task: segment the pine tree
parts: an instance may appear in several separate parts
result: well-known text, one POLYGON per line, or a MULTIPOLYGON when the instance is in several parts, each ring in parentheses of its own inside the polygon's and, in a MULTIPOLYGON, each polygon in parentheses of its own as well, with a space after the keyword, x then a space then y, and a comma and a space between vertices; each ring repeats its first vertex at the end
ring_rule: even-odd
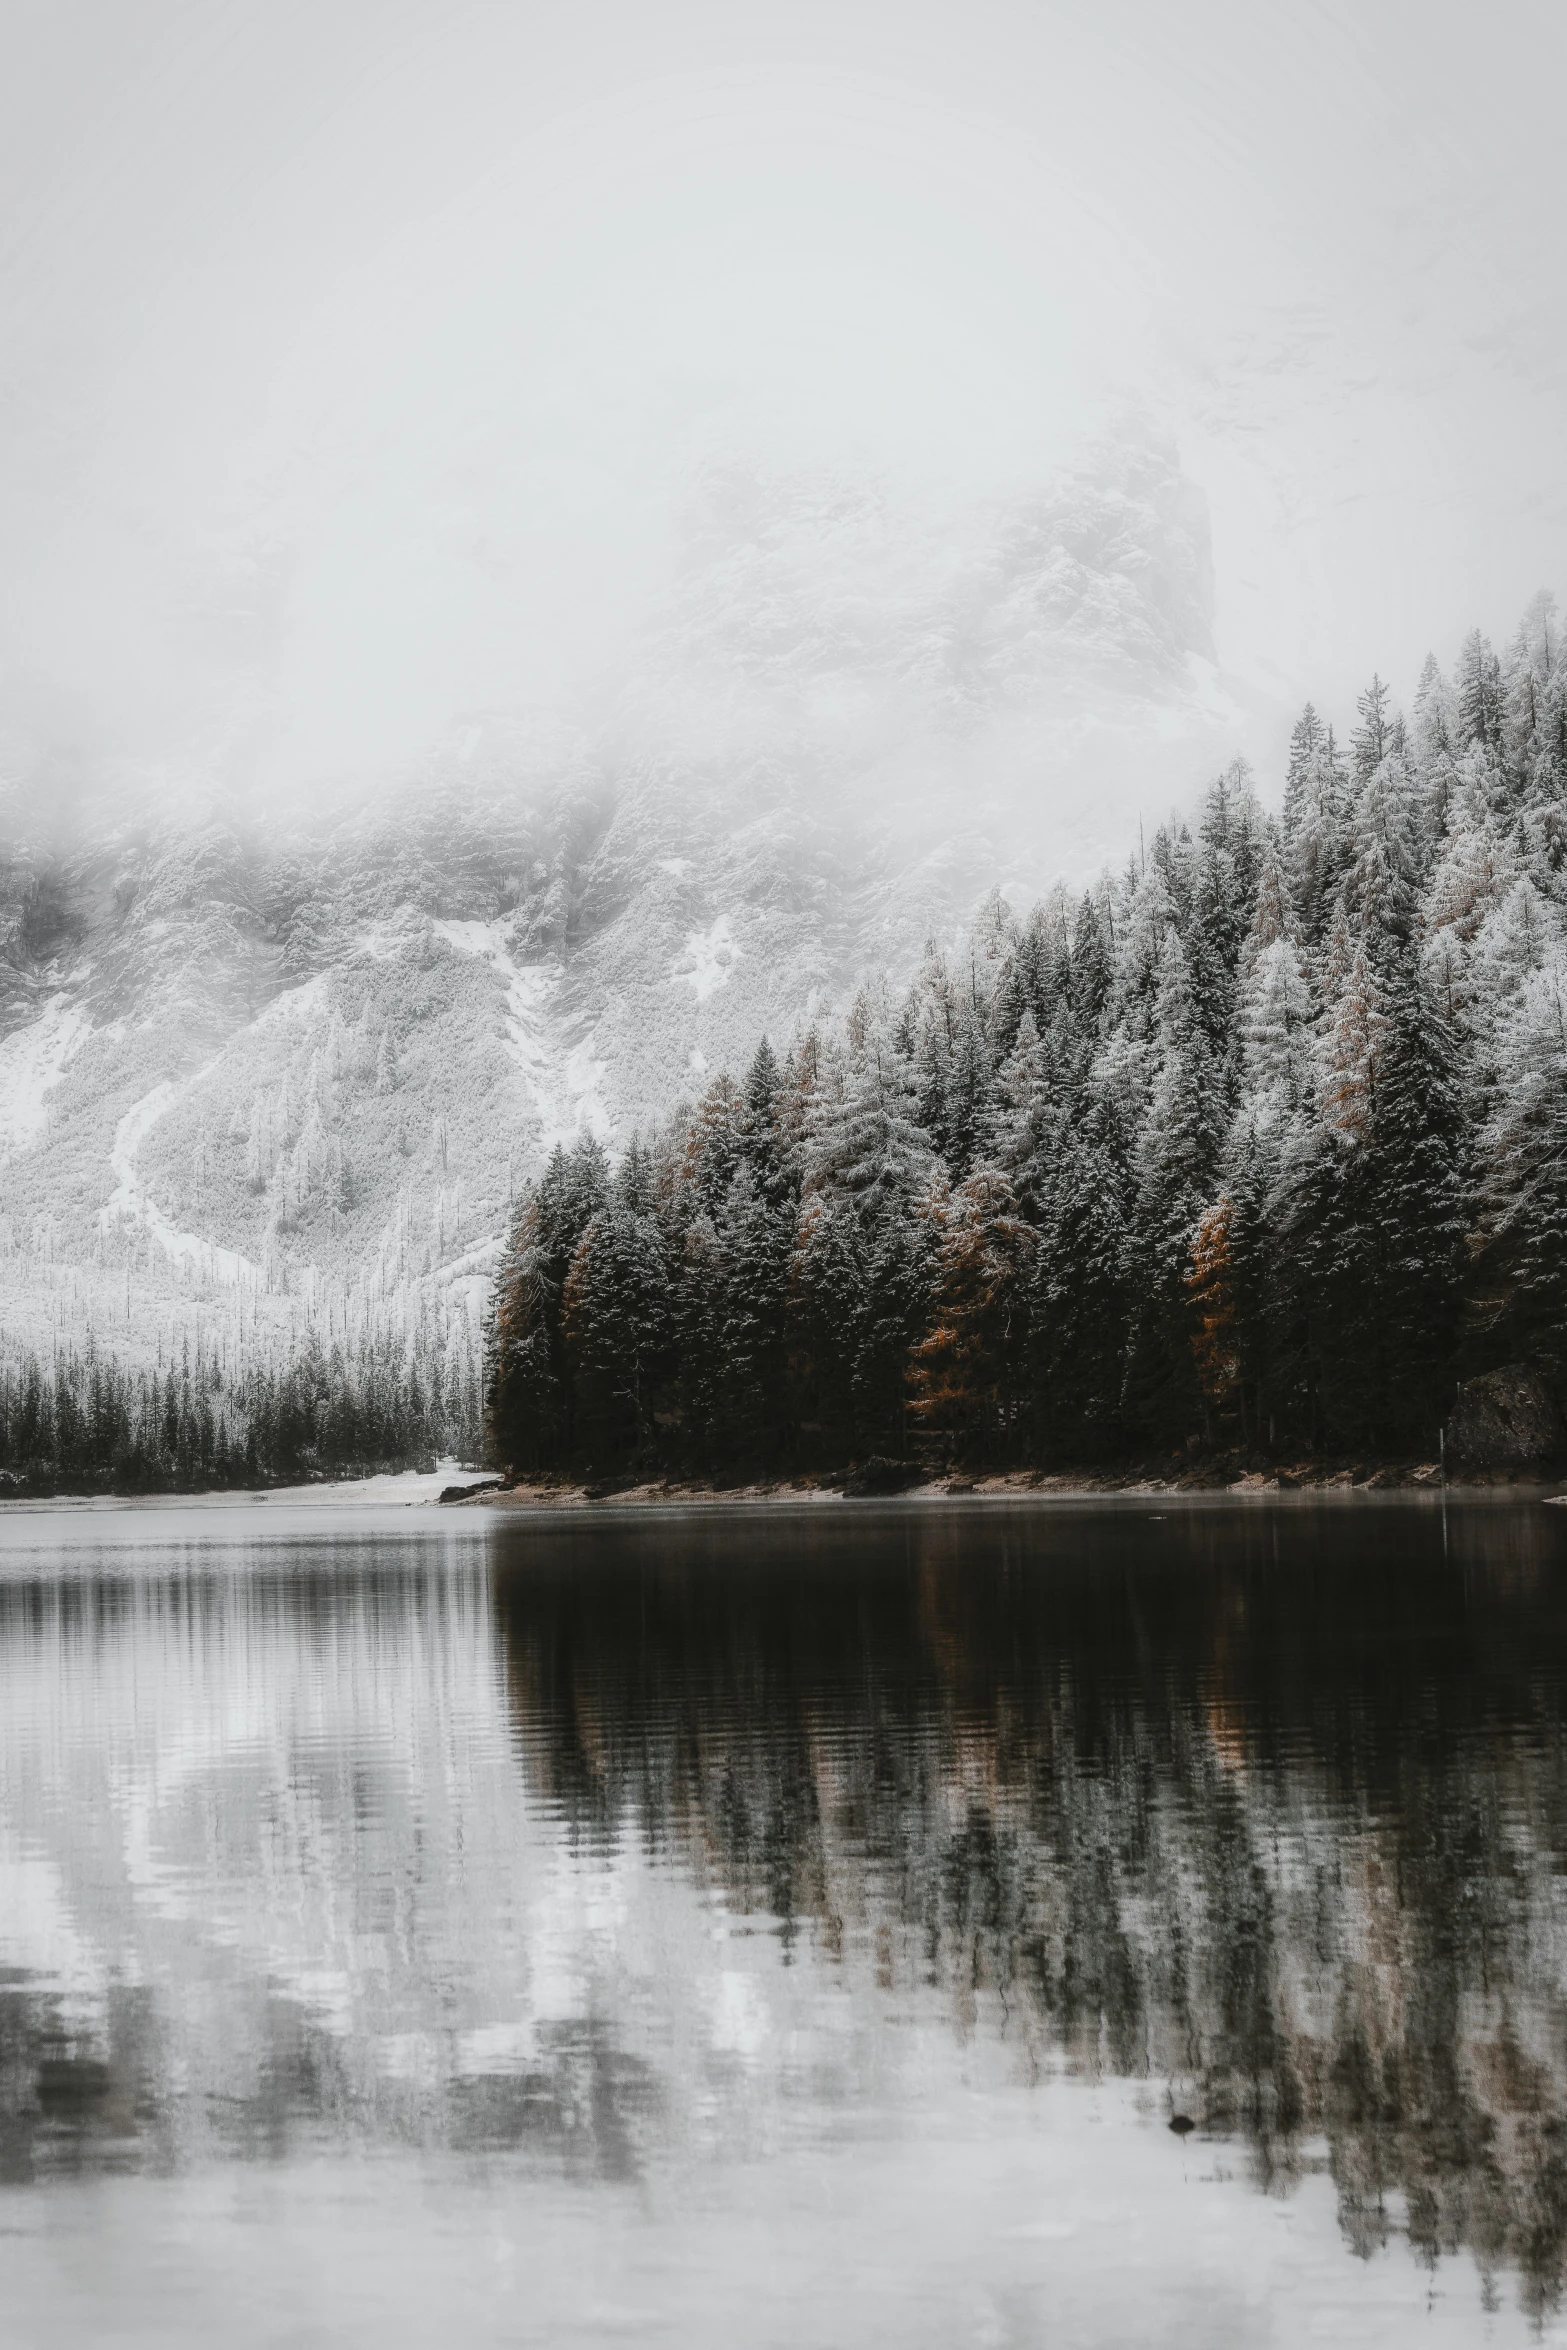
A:
POLYGON ((1286 934, 1275 935, 1250 961, 1238 1015, 1242 1095, 1251 1122, 1270 1127, 1300 1108, 1310 1084, 1311 995, 1296 946, 1286 934))
POLYGON ((1376 1320, 1380 1381, 1368 1416, 1431 1435, 1445 1410, 1457 1337, 1465 1241, 1466 1137, 1452 1038, 1414 967, 1395 983, 1389 1002, 1389 1030, 1370 1130, 1365 1189, 1377 1247, 1376 1320))
POLYGON ((1361 791, 1393 747, 1393 720, 1389 687, 1375 673, 1370 684, 1357 700, 1358 724, 1351 736, 1351 750, 1356 790, 1361 791))
POLYGON ((1136 1148, 1136 1188, 1130 1243, 1136 1274, 1137 1311, 1128 1370, 1129 1390, 1135 1408, 1157 1423, 1175 1427, 1196 1397, 1185 1320, 1185 1286, 1192 1238, 1210 1194, 1222 1128, 1222 1105, 1179 937, 1171 932, 1163 953, 1157 1023, 1158 1066, 1136 1148))
POLYGON ((1143 1128, 1138 1140, 1138 1221, 1160 1276, 1183 1277, 1190 1236, 1202 1207, 1216 1158, 1220 1126, 1207 1039, 1194 996, 1186 958, 1176 933, 1168 934, 1162 957, 1157 1016, 1158 1067, 1143 1128))
POLYGON ((855 1448, 866 1453, 884 1452, 897 1457, 907 1452, 910 1414, 909 1374, 912 1356, 929 1323, 938 1241, 945 1228, 949 1187, 944 1173, 931 1177, 922 1195, 904 1211, 884 1215, 870 1233, 864 1263, 863 1303, 857 1326, 852 1387, 855 1448))
POLYGON ((1549 745, 1552 679, 1564 645, 1554 596, 1543 590, 1532 599, 1516 632, 1501 679, 1501 733, 1505 762, 1519 792, 1527 792, 1534 783, 1541 755, 1549 745))
POLYGON ((1455 691, 1460 749, 1476 747, 1484 751, 1500 751, 1502 738, 1503 700, 1500 664, 1487 638, 1477 629, 1468 634, 1460 650, 1455 683, 1455 691))
POLYGON ((944 1154, 953 1177, 963 1176, 981 1152, 992 1101, 993 1066, 988 1036, 976 986, 973 982, 954 1007, 952 1046, 947 1068, 943 1122, 944 1154))
POLYGON ((1042 1180, 1031 1323, 1032 1376, 1046 1452, 1067 1456, 1110 1449, 1121 1435, 1123 1387, 1131 1310, 1130 1251, 1124 1174, 1102 1133, 1097 1112, 1090 1110, 1081 1122, 1066 1123, 1042 1180))
POLYGON ((1093 896, 1085 893, 1072 931, 1069 981, 1071 1008, 1079 1034, 1088 1039, 1096 1034, 1107 1005, 1111 984, 1113 943, 1107 935, 1093 896))
POLYGON ((933 1317, 929 1332, 913 1347, 910 1374, 912 1409, 922 1427, 965 1457, 986 1457, 1015 1448, 1025 1386, 1035 1237, 1004 1174, 994 1167, 979 1166, 952 1191, 943 1222, 934 1271, 933 1317))
POLYGON ((1233 1134, 1226 1155, 1222 1196, 1229 1202, 1224 1234, 1228 1301, 1238 1372, 1238 1399, 1243 1442, 1273 1445, 1280 1375, 1287 1349, 1283 1342, 1289 1293, 1283 1231, 1277 1207, 1281 1186, 1282 1143, 1298 1146, 1302 1112, 1295 1110, 1287 1125, 1266 1132, 1250 1119, 1233 1134))
POLYGON ((561 1315, 565 1283, 581 1236, 603 1203, 609 1185, 603 1147, 590 1136, 569 1152, 556 1148, 537 1187, 524 1194, 496 1281, 488 1353, 490 1366, 486 1403, 488 1457, 502 1465, 541 1467, 567 1456, 573 1445, 572 1385, 565 1357, 561 1315))
POLYGON ((646 1456, 650 1448, 658 1378, 670 1345, 670 1278, 664 1238, 657 1222, 618 1184, 585 1228, 574 1251, 562 1294, 561 1327, 573 1382, 579 1441, 588 1460, 596 1464, 646 1456))
POLYGON ((1300 1242, 1314 1334, 1315 1375, 1327 1424, 1352 1441, 1419 1433, 1432 1443, 1450 1383, 1460 1301, 1464 1235, 1464 1120, 1451 1036, 1418 972, 1404 965, 1377 979, 1362 948, 1357 950, 1335 1013, 1341 1047, 1323 1094, 1326 1116, 1306 1193, 1300 1242))
POLYGON ((1283 831, 1286 839, 1294 839, 1300 831, 1306 815, 1311 779, 1315 777, 1326 742, 1325 731, 1312 704, 1308 700, 1290 735, 1282 814, 1283 831))
POLYGON ((1238 1322, 1230 1236, 1235 1206, 1229 1192, 1222 1192, 1217 1201, 1204 1211, 1193 1234, 1187 1286, 1193 1309, 1192 1349, 1199 1385, 1210 1419, 1224 1411, 1239 1392, 1241 1381, 1238 1322))
POLYGON ((772 1461, 787 1444, 785 1317, 789 1290, 792 1220, 771 1205, 749 1162, 741 1161, 716 1228, 720 1270, 720 1312, 714 1336, 724 1371, 722 1405, 716 1416, 726 1445, 735 1456, 753 1461, 772 1461))
POLYGON ((1315 946, 1324 933, 1348 863, 1349 788, 1331 729, 1314 729, 1309 751, 1303 747, 1301 766, 1284 826, 1285 861, 1306 944, 1315 946))
POLYGON ((984 1156, 1007 1172, 1022 1198, 1030 1195, 1041 1158, 1047 1147, 1047 1132, 1052 1120, 1053 1098, 1047 1051, 1038 1034, 1032 1009, 1024 1010, 1011 1051, 997 1072, 992 1106, 983 1138, 984 1156))
POLYGON ((930 1136, 920 1121, 918 1092, 913 1070, 888 1027, 879 1022, 866 1028, 859 1043, 837 1075, 838 1083, 821 1093, 813 1107, 806 1157, 808 1189, 826 1189, 853 1200, 865 1216, 875 1220, 893 1202, 907 1202, 929 1176, 934 1154, 930 1136))
POLYGON ((769 1040, 764 1035, 753 1058, 743 1090, 743 1158, 765 1203, 776 1212, 798 1191, 788 1163, 787 1143, 780 1120, 784 1080, 769 1040))
POLYGON ((1411 745, 1416 762, 1423 772, 1430 773, 1442 762, 1452 762, 1461 746, 1458 713, 1454 697, 1434 654, 1428 654, 1421 671, 1414 700, 1411 745))
POLYGON ((1354 857, 1344 882, 1344 899, 1375 955, 1383 958, 1410 938, 1414 927, 1421 874, 1421 859, 1411 775, 1403 756, 1391 752, 1368 776, 1355 811, 1352 834, 1354 857))
POLYGON ((844 1459, 853 1451, 857 1434, 854 1376, 868 1300, 868 1261, 862 1221, 847 1200, 822 1189, 803 1198, 791 1252, 786 1331, 790 1372, 804 1452, 818 1459, 844 1459))
POLYGON ((1351 938, 1341 919, 1332 943, 1345 960, 1337 972, 1330 963, 1318 1057, 1321 1106, 1325 1127, 1333 1133, 1354 1141, 1363 1140, 1369 1128, 1388 1030, 1383 986, 1364 938, 1351 938))
POLYGON ((745 1149, 747 1134, 747 1110, 742 1096, 726 1073, 720 1075, 710 1083, 687 1127, 684 1180, 703 1211, 713 1216, 726 1196, 745 1149))
POLYGON ((1546 1366, 1559 1382, 1567 1377, 1567 958, 1556 952, 1526 979, 1500 1040, 1496 1109, 1485 1135, 1487 1165, 1482 1187, 1483 1230, 1491 1279, 1501 1281, 1505 1315, 1513 1323, 1518 1349, 1546 1366))
POLYGON ((1148 1037, 1153 1029, 1166 939, 1181 930, 1180 911, 1169 881, 1169 859, 1156 856, 1131 888, 1117 942, 1107 1014, 1115 1026, 1138 1038, 1148 1037))

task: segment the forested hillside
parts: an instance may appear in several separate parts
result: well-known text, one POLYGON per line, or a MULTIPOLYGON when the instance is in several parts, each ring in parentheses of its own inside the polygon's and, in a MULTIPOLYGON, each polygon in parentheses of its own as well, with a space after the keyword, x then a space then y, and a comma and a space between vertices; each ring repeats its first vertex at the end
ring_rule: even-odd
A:
POLYGON ((1280 816, 1264 814, 1242 765, 1217 780, 1195 825, 1169 825, 1078 902, 1058 892, 1021 920, 996 900, 959 957, 932 952, 909 991, 865 987, 842 1024, 808 1026, 779 1058, 765 1041, 738 1083, 725 1075, 612 1163, 594 1139, 557 1151, 518 1212, 496 1288, 488 1345, 488 1427, 494 1459, 516 1467, 804 1468, 914 1450, 978 1462, 1072 1462, 1190 1444, 1433 1452, 1459 1374, 1521 1359, 1560 1387, 1567 1374, 1567 668, 1553 600, 1536 598, 1504 659, 1474 633, 1449 678, 1430 660, 1407 717, 1374 677, 1344 741, 1308 706, 1294 730, 1280 816))

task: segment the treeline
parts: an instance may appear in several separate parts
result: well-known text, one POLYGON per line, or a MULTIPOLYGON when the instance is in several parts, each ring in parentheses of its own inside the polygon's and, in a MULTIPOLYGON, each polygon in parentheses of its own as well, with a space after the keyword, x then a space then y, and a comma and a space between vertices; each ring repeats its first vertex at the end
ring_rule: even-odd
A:
POLYGON ((1176 822, 1076 903, 1058 892, 1021 922, 994 901, 961 955, 933 952, 905 997, 867 988, 839 1029, 810 1028, 779 1061, 765 1041, 740 1085, 723 1076, 612 1168, 596 1142, 558 1151, 519 1210, 495 1291, 487 1356, 488 1445, 511 1467, 817 1468, 877 1453, 1048 1465, 1186 1444, 1433 1451, 1459 1373, 1523 1359, 1561 1387, 1567 1363, 1567 671, 1553 600, 1534 601, 1505 659, 1472 634, 1450 680, 1429 660, 1407 718, 1373 678, 1346 746, 1309 706, 1294 731, 1280 817, 1264 814, 1239 763, 1214 784, 1195 829, 1176 822))
POLYGON ((474 1458, 480 1441, 480 1399, 476 1377, 448 1371, 441 1347, 384 1338, 324 1351, 313 1340, 285 1366, 257 1366, 230 1377, 201 1349, 162 1369, 132 1370, 90 1348, 48 1363, 31 1354, 0 1369, 0 1494, 185 1492, 286 1483, 428 1465, 444 1452, 474 1458))

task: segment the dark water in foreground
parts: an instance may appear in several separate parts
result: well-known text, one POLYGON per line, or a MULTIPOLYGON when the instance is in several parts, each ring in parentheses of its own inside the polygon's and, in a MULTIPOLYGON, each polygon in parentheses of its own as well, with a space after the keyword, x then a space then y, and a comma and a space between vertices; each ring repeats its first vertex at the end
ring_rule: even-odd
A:
POLYGON ((0 1515, 0 2338, 21 2350, 72 2343, 1208 2344, 1567 2341, 1567 1509, 1381 1497, 1353 1502, 829 1508, 549 1520, 257 1508, 0 1515))

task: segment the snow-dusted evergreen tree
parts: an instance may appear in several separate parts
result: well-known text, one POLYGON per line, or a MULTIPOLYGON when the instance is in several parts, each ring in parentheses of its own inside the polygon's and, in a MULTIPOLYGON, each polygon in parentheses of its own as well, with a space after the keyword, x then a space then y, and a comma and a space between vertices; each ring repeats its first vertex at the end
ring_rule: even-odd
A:
POLYGON ((913 1068, 893 1028, 880 1009, 862 1000, 851 1017, 848 1049, 826 1073, 812 1107, 806 1157, 806 1188, 846 1198, 868 1219, 903 1206, 926 1181, 934 1165, 934 1147, 920 1116, 919 1092, 913 1068))
POLYGON ((1350 739, 1354 781, 1357 792, 1361 791, 1395 746, 1395 715, 1392 709, 1390 687, 1376 674, 1357 702, 1357 722, 1350 739))
POLYGON ((561 1321, 564 1286, 580 1239, 608 1192, 608 1171, 602 1146, 590 1136, 570 1152, 556 1148, 539 1183, 523 1195, 496 1279, 488 1347, 487 1426, 491 1456, 508 1465, 539 1467, 570 1452, 575 1435, 561 1321))
POLYGON ((742 1154, 761 1196, 770 1209, 779 1211, 798 1190, 781 1121, 785 1080, 769 1040, 764 1035, 752 1060, 743 1091, 742 1154))
POLYGON ((1461 747, 1461 727, 1456 699, 1434 654, 1428 654, 1421 671, 1413 703, 1411 751, 1421 771, 1430 773, 1444 762, 1451 763, 1461 747))
POLYGON ((909 1350, 911 1405, 919 1424, 969 1458, 1015 1450, 1017 1429, 1024 1413, 1035 1235, 1006 1176, 997 1168, 981 1165, 953 1189, 945 1206, 934 1262, 929 1326, 909 1350))
POLYGON ((1321 726, 1309 704, 1293 735, 1283 823, 1285 861, 1306 944, 1315 946, 1327 927, 1349 857, 1349 780, 1337 753, 1332 729, 1321 726))
POLYGON ((996 1074, 983 1143, 984 1157, 1008 1172, 1022 1196, 1028 1195, 1047 1147, 1055 1098, 1051 1081, 1049 1055, 1040 1038, 1032 1008, 1024 1008, 1011 1049, 996 1074))
MULTIPOLYGON (((945 1229, 945 1206, 949 1185, 944 1171, 933 1176, 905 1214, 883 1216, 873 1230, 863 1262, 864 1278, 860 1315, 853 1325, 852 1413, 866 1449, 896 1455, 907 1452, 914 1356, 929 1323, 936 1258, 945 1229)), ((978 1169, 968 1181, 978 1183, 995 1170, 978 1169)))
POLYGON ((651 1208, 648 1166, 640 1149, 634 1146, 601 1204, 585 1226, 573 1252, 561 1297, 561 1328, 577 1406, 579 1437, 591 1459, 642 1455, 651 1440, 657 1378, 671 1339, 671 1284, 665 1237, 651 1208))
POLYGON ((1223 1132, 1223 1097, 1208 1035, 1199 1013, 1181 937, 1172 926, 1162 949, 1155 1035, 1155 1073, 1135 1151, 1135 1185, 1129 1241, 1136 1303, 1128 1381, 1142 1408, 1172 1408, 1157 1400, 1190 1387, 1192 1364, 1185 1313, 1186 1282, 1193 1239, 1210 1194, 1223 1132))
POLYGON ((845 1196, 820 1188, 804 1195, 791 1254, 786 1332, 799 1424, 808 1449, 819 1448, 832 1458, 835 1434, 854 1428, 855 1374, 869 1296, 869 1251, 861 1219, 845 1196))
POLYGON ((738 1168, 716 1225, 720 1275, 720 1313, 714 1341, 725 1372, 721 1406, 715 1415, 718 1448, 721 1453, 766 1461, 778 1448, 780 1432, 788 1416, 785 1389, 785 1321, 791 1269, 792 1217, 785 1217, 769 1199, 748 1157, 738 1168))
POLYGON ((741 1093, 725 1073, 711 1082, 686 1127, 686 1180, 708 1214, 715 1214, 727 1194, 744 1153, 747 1130, 747 1108, 741 1093))
POLYGON ((1041 1171, 1038 1191, 1035 1290, 1031 1318, 1031 1346, 1036 1400, 1044 1443, 1091 1456, 1112 1448, 1127 1426, 1122 1401, 1133 1290, 1129 1237, 1129 1182, 1098 1109, 1090 1105, 1081 1119, 1063 1126, 1058 1147, 1041 1171))
POLYGON ((1500 752, 1503 732, 1503 696, 1500 663, 1489 641, 1478 629, 1467 635, 1459 653, 1455 679, 1455 694, 1460 750, 1474 748, 1487 752, 1500 752))
POLYGON ((1287 926, 1275 921, 1273 904, 1261 905, 1243 962, 1238 1024, 1241 1106, 1253 1124, 1269 1130, 1301 1108, 1309 1089, 1313 999, 1300 951, 1287 926))
POLYGON ((1096 1036, 1107 1007, 1111 987, 1115 942, 1108 919, 1108 908, 1088 892, 1082 900, 1072 929, 1069 978, 1070 1008, 1079 1037, 1086 1041, 1096 1036))
POLYGON ((1522 982, 1497 1039, 1496 1107, 1485 1135, 1483 1194, 1487 1304, 1521 1349, 1547 1365, 1558 1382, 1567 1379, 1567 956, 1558 945, 1522 982))
POLYGON ((955 1174, 964 1174, 983 1150, 994 1066, 984 1013, 972 971, 968 988, 959 991, 954 1014, 952 1046, 947 1071, 943 1122, 944 1155, 955 1174))

